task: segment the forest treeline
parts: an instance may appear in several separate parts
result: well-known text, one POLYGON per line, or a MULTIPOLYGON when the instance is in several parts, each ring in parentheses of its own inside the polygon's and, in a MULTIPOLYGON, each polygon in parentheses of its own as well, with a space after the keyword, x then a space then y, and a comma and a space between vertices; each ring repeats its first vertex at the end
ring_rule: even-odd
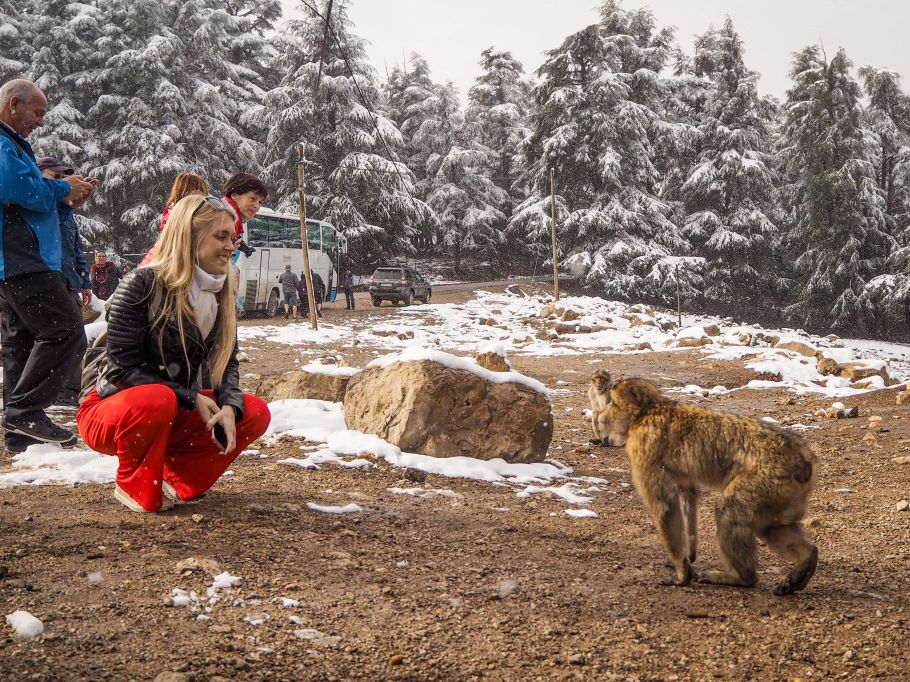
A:
POLYGON ((842 49, 832 54, 815 44, 793 53, 786 101, 759 94, 736 29, 728 18, 685 45, 648 10, 626 10, 618 0, 605 0, 589 25, 568 36, 528 73, 507 49, 489 48, 478 55, 480 73, 464 99, 452 84, 434 81, 430 65, 417 53, 382 75, 370 66, 363 43, 348 16, 349 0, 335 0, 326 26, 327 0, 305 0, 296 19, 282 18, 279 0, 0 0, 0 79, 30 77, 48 93, 51 104, 45 126, 31 137, 40 153, 60 156, 104 182, 81 225, 92 242, 118 253, 142 253, 155 239, 160 211, 176 172, 202 172, 216 189, 238 169, 260 175, 270 188, 269 206, 296 211, 296 147, 306 143, 307 215, 331 221, 350 238, 353 262, 364 272, 383 259, 448 254, 462 271, 483 262, 503 273, 546 269, 550 256, 550 170, 555 176, 560 263, 591 293, 627 300, 675 304, 678 277, 684 303, 694 309, 823 331, 893 338, 905 337, 910 249, 910 103, 895 72, 865 64, 856 69, 842 49))

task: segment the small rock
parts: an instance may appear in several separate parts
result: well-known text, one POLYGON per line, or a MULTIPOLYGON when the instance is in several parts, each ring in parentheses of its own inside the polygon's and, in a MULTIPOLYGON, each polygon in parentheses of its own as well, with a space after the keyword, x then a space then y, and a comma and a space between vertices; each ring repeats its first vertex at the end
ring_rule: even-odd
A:
POLYGON ((192 514, 191 518, 193 522, 197 523, 197 524, 202 522, 204 518, 203 514, 199 513, 194 513, 196 514, 192 514))
POLYGON ((154 682, 193 682, 194 676, 190 673, 170 671, 167 671, 160 673, 154 678, 154 682))
POLYGON ((910 506, 910 501, 905 499, 898 502, 895 506, 895 510, 898 512, 906 511, 910 506))
POLYGON ((404 662, 404 657, 400 655, 396 654, 397 655, 391 655, 388 660, 388 664, 391 666, 400 665, 404 662))
POLYGON ((876 415, 872 415, 868 417, 868 419, 870 426, 876 424, 877 424, 883 421, 883 417, 876 415))
POLYGON ((868 442, 873 443, 877 441, 877 438, 874 433, 869 432, 864 435, 862 439, 864 442, 868 442))
POLYGON ((407 468, 403 474, 404 478, 410 481, 420 483, 424 483, 427 478, 427 473, 419 469, 411 468, 407 468))
POLYGON ((586 664, 586 657, 582 654, 574 654, 569 657, 568 662, 573 665, 582 666, 586 664))
POLYGON ((843 410, 843 418, 855 418, 859 417, 859 409, 856 405, 843 410))
POLYGON ((900 456, 896 457, 893 457, 891 461, 896 464, 910 464, 910 456, 900 456))

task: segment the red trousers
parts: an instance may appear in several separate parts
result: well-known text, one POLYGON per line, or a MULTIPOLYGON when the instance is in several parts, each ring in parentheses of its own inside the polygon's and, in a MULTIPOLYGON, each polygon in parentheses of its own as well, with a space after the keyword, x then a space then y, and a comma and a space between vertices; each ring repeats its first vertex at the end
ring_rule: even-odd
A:
MULTIPOLYGON (((151 511, 160 511, 162 500, 162 480, 167 481, 182 499, 188 500, 203 494, 214 484, 244 448, 264 433, 270 420, 270 413, 264 401, 256 396, 244 395, 243 419, 236 423, 236 448, 223 456, 197 411, 179 408, 176 396, 171 389, 158 383, 128 388, 102 400, 93 389, 77 411, 77 424, 85 443, 96 452, 119 457, 119 465, 116 480, 119 486, 145 509, 151 511)), ((214 397, 212 391, 202 391, 207 396, 214 397)))

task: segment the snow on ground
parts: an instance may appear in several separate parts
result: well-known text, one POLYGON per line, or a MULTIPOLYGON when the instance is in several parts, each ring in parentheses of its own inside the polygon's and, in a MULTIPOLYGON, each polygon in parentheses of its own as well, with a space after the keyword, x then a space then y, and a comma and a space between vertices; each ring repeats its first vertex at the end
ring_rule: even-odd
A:
POLYGON ((13 630, 17 637, 31 639, 38 637, 44 632, 44 626, 41 620, 40 620, 27 611, 22 610, 18 610, 5 616, 5 621, 13 630))
MULTIPOLYGON (((321 352, 325 342, 348 339, 355 335, 375 347, 403 354, 407 359, 431 358, 434 351, 473 356, 493 348, 506 354, 542 357, 596 353, 638 353, 692 350, 693 345, 710 358, 740 362, 756 372, 756 380, 741 388, 784 388, 800 393, 813 393, 842 398, 885 385, 873 378, 863 387, 852 386, 850 380, 837 376, 824 376, 816 370, 816 358, 791 349, 771 347, 773 343, 797 342, 842 364, 854 363, 873 368, 885 362, 892 379, 902 383, 910 378, 910 345, 810 335, 800 330, 786 329, 777 330, 741 324, 723 318, 683 314, 681 329, 677 329, 677 316, 638 304, 633 305, 586 296, 561 297, 558 307, 579 312, 578 318, 567 324, 581 328, 580 334, 566 330, 538 339, 540 325, 528 325, 528 318, 538 318, 545 299, 480 291, 466 304, 434 304, 403 307, 390 316, 371 316, 372 326, 355 330, 345 323, 321 325, 318 333, 305 324, 248 326, 240 328, 241 341, 262 338, 290 345, 310 344, 301 354, 321 352)), ((723 392, 723 387, 692 388, 689 393, 723 392)))
POLYGON ((118 462, 117 458, 103 455, 86 449, 71 449, 67 450, 51 444, 32 445, 24 452, 13 456, 12 463, 14 468, 12 472, 0 474, 0 488, 21 485, 42 485, 50 483, 73 485, 79 483, 106 483, 114 481, 118 462))

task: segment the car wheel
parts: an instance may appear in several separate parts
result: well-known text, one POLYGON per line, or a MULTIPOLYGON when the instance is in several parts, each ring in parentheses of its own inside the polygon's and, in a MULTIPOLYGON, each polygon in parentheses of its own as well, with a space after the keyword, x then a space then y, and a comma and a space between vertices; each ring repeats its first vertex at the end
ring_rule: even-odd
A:
POLYGON ((277 289, 272 289, 269 295, 266 308, 266 317, 273 317, 278 314, 279 304, 279 294, 277 289))
POLYGON ((372 297, 372 302, 373 306, 378 307, 380 306, 382 301, 381 299, 376 297, 372 297))

